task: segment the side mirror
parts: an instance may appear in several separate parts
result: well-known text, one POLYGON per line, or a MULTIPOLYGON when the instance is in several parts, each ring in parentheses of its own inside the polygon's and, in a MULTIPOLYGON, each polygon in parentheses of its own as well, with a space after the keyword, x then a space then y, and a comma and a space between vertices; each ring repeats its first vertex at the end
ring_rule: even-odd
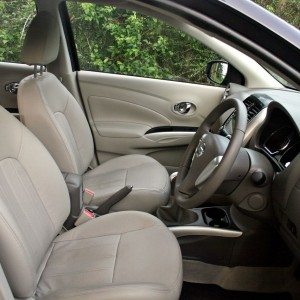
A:
POLYGON ((226 84, 225 82, 224 82, 227 77, 229 68, 229 64, 225 61, 217 60, 219 61, 212 61, 208 63, 206 70, 206 75, 207 77, 210 81, 219 85, 226 84))

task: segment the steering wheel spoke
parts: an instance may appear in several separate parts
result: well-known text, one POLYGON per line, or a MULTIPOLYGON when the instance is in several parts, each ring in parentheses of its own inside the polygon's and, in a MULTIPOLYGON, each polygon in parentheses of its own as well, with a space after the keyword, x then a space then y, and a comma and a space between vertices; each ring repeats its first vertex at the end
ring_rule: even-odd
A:
POLYGON ((185 178, 179 187, 179 189, 177 190, 181 191, 179 192, 185 195, 190 196, 194 194, 198 191, 193 183, 196 179, 194 174, 191 174, 189 171, 189 173, 185 178))
POLYGON ((223 102, 219 105, 211 112, 198 129, 186 151, 176 180, 175 189, 175 199, 179 205, 185 208, 192 208, 200 205, 210 198, 224 180, 232 167, 242 145, 244 134, 247 124, 247 113, 246 108, 242 101, 231 99, 223 102), (235 126, 232 137, 230 141, 226 138, 216 134, 211 133, 210 129, 223 113, 232 108, 236 110, 236 119, 235 126))
POLYGON ((223 156, 220 155, 212 159, 207 165, 197 178, 195 182, 195 186, 199 189, 204 182, 209 178, 210 178, 213 173, 215 170, 219 165, 223 157, 223 156))

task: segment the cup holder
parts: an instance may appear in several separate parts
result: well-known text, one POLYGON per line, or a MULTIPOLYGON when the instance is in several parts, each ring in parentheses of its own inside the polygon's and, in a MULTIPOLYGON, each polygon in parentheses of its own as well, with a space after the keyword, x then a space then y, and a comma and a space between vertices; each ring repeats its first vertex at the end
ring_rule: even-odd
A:
POLYGON ((230 226, 230 222, 228 217, 226 211, 220 208, 206 208, 202 210, 203 218, 206 224, 211 227, 220 228, 226 228, 230 226))

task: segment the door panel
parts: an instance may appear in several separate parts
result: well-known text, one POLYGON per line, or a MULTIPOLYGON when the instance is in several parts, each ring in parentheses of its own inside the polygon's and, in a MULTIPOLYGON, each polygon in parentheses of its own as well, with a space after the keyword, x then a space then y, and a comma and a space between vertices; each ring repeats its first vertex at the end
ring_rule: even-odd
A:
POLYGON ((137 153, 146 154, 154 157, 172 170, 178 166, 180 158, 194 133, 193 127, 198 127, 213 108, 219 104, 224 88, 186 83, 103 73, 84 71, 78 71, 78 78, 81 91, 95 139, 96 147, 100 161, 102 162, 119 155, 137 153), (174 106, 182 102, 189 102, 194 106, 187 114, 182 115, 174 111, 174 106), (163 127, 156 131, 150 130, 158 127, 163 127), (186 126, 190 128, 186 130, 179 129, 186 126))
MULTIPOLYGON (((131 99, 127 98, 119 99, 121 97, 115 94, 112 98, 98 97, 92 96, 88 98, 88 103, 91 110, 92 116, 99 134, 102 136, 115 137, 140 137, 144 135, 144 133, 156 125, 159 126, 170 125, 170 120, 154 110, 136 103, 131 102, 131 99), (120 132, 120 128, 123 128, 122 132, 120 132), (116 136, 115 128, 118 132, 116 136), (103 131, 105 131, 105 135, 103 131)), ((117 89, 117 92, 121 95, 127 92, 117 89)), ((133 92, 131 98, 135 96, 140 98, 144 95, 133 95, 133 92)), ((128 97, 130 97, 129 93, 128 97)))
POLYGON ((0 105, 9 110, 15 112, 17 111, 17 93, 12 93, 7 89, 7 85, 11 83, 18 83, 25 77, 33 73, 33 67, 28 66, 24 64, 8 63, 0 62, 0 105))

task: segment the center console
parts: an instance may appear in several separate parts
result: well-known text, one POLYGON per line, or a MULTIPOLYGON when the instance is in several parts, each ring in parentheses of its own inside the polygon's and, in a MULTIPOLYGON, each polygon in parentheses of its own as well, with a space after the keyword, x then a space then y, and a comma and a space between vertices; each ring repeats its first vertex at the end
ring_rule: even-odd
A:
POLYGON ((209 235, 210 236, 238 237, 242 235, 242 233, 236 225, 233 220, 230 213, 230 206, 222 206, 220 207, 206 207, 196 208, 189 210, 190 223, 187 223, 183 225, 173 223, 173 225, 171 221, 166 222, 170 230, 174 233, 176 237, 180 237, 192 235, 197 236, 209 235))
MULTIPOLYGON (((289 266, 293 258, 291 253, 276 231, 272 224, 267 225, 258 218, 253 217, 253 214, 259 215, 260 211, 256 211, 251 214, 247 209, 240 208, 238 202, 231 205, 215 205, 211 201, 208 206, 189 209, 185 209, 179 206, 172 195, 170 203, 167 206, 159 208, 156 215, 167 225, 169 229, 176 237, 180 245, 183 259, 191 261, 199 261, 207 264, 232 267, 239 266, 264 267, 274 267, 289 266)), ((176 178, 175 173, 171 178, 173 189, 176 178)), ((235 193, 235 199, 245 199, 244 195, 240 196, 235 193)), ((269 188, 257 186, 257 190, 264 190, 269 188)), ((251 181, 251 173, 246 181, 251 181)), ((241 202, 241 204, 249 200, 246 196, 246 200, 241 202)), ((251 161, 256 161, 254 156, 251 161)), ((252 183, 246 182, 247 186, 252 183)), ((224 194, 223 198, 227 198, 224 194)))

